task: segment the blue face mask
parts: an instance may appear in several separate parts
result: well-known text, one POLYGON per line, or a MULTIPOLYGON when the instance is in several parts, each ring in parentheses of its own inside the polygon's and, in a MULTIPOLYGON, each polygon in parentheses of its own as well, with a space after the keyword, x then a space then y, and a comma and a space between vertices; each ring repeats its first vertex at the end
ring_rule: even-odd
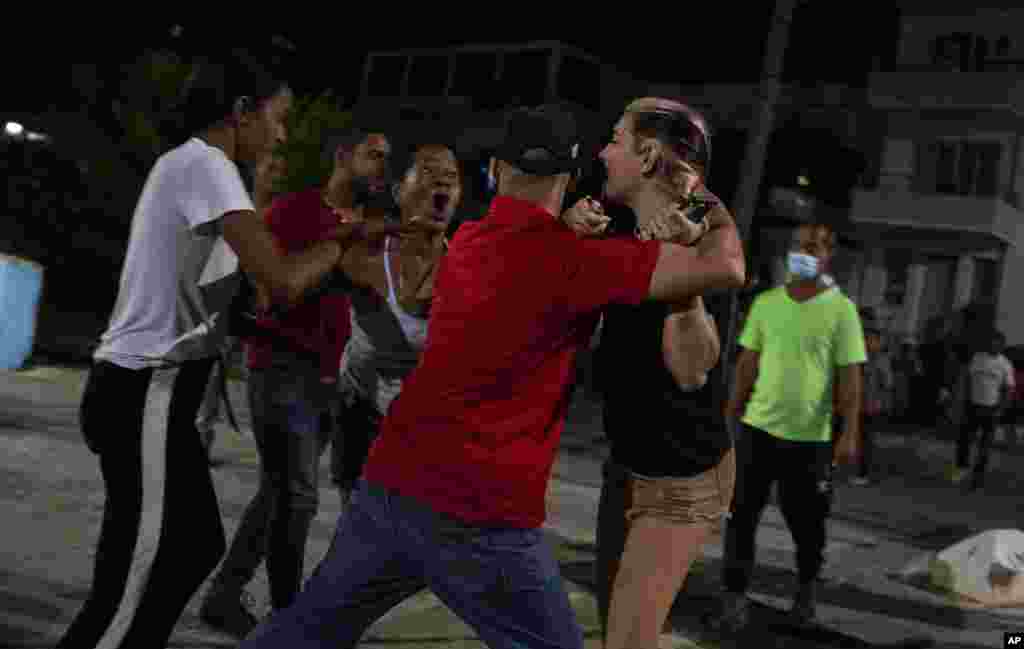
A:
POLYGON ((817 257, 797 252, 789 252, 787 258, 787 266, 788 272, 796 278, 802 280, 809 280, 816 279, 819 274, 819 261, 817 257))

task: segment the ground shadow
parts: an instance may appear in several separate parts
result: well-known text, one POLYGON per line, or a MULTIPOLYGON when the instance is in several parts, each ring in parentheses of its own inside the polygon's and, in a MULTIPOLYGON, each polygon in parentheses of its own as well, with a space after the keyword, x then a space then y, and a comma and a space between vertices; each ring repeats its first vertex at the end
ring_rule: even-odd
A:
MULTIPOLYGON (((706 558, 691 574, 674 605, 670 616, 673 627, 712 642, 734 641, 740 646, 758 646, 863 648, 883 646, 902 647, 919 647, 934 646, 934 639, 923 637, 915 637, 889 645, 877 645, 826 627, 806 628, 794 627, 786 618, 784 611, 759 603, 752 608, 752 636, 729 639, 720 637, 706 627, 706 617, 717 611, 720 583, 721 559, 706 558)), ((916 601, 867 591, 850 584, 825 583, 820 584, 819 603, 953 630, 974 629, 1011 630, 1006 621, 985 612, 966 612, 955 607, 924 601, 916 601)), ((792 597, 797 575, 791 570, 762 564, 757 567, 751 585, 751 593, 787 600, 792 597)), ((563 561, 561 568, 565 578, 592 594, 596 593, 594 560, 563 561)), ((594 546, 589 544, 565 544, 576 553, 594 552, 594 546)))

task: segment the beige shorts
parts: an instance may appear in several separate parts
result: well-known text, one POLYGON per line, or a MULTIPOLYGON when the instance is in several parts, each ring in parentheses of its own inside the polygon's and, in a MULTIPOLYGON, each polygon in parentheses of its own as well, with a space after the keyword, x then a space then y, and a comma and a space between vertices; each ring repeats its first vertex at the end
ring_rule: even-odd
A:
POLYGON ((630 523, 644 516, 649 516, 669 522, 689 525, 703 523, 713 523, 717 528, 729 510, 735 486, 736 464, 734 449, 729 449, 718 465, 698 475, 685 478, 651 478, 629 473, 627 479, 625 518, 630 523))

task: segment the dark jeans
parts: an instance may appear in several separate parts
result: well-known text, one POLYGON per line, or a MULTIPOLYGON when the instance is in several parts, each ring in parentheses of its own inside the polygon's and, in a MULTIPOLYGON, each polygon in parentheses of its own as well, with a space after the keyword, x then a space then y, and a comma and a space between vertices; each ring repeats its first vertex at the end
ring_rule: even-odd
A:
POLYGON ((1000 414, 998 407, 967 404, 964 420, 961 427, 957 447, 957 466, 963 469, 968 468, 971 448, 975 432, 981 431, 978 440, 978 452, 974 470, 976 474, 981 475, 986 471, 989 455, 989 451, 1000 414))
POLYGON ((106 494, 103 519, 95 560, 92 587, 87 601, 57 646, 61 649, 164 647, 187 603, 223 555, 225 542, 218 504, 205 454, 194 423, 213 360, 188 362, 178 368, 157 370, 130 370, 99 360, 90 371, 80 410, 81 426, 89 448, 98 453, 106 494))
POLYGON ((243 649, 281 648, 296 649, 328 647, 343 649, 355 647, 368 627, 394 606, 424 588, 429 588, 454 612, 472 627, 491 649, 582 649, 583 639, 563 584, 559 567, 540 529, 487 528, 472 527, 439 513, 417 501, 360 480, 348 511, 341 518, 330 549, 292 608, 275 613, 239 646, 243 649))
POLYGON ((830 512, 833 494, 832 473, 832 444, 823 442, 798 442, 781 439, 761 430, 744 424, 737 442, 737 485, 726 531, 723 579, 726 590, 733 593, 746 593, 755 563, 755 533, 774 482, 778 482, 781 513, 795 541, 798 575, 801 584, 808 584, 816 580, 824 563, 824 552, 826 541, 826 521, 830 512))
POLYGON ((371 446, 379 431, 381 417, 372 403, 352 393, 343 396, 344 404, 341 415, 340 434, 337 438, 338 450, 333 457, 335 479, 341 489, 352 490, 361 476, 371 446))
POLYGON ((335 386, 321 384, 318 362, 288 353, 276 353, 271 367, 251 371, 248 384, 254 434, 260 458, 260 480, 258 490, 246 509, 227 556, 214 582, 214 588, 237 592, 251 580, 260 562, 266 559, 272 604, 278 610, 291 604, 301 587, 307 538, 319 504, 319 462, 333 432, 336 417, 339 404, 335 386))

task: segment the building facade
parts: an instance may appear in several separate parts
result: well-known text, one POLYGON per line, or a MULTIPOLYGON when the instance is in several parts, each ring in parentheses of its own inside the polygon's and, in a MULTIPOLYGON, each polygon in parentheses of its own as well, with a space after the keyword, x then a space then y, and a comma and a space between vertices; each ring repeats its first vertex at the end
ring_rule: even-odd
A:
POLYGON ((1024 8, 965 6, 936 17, 934 4, 909 3, 903 14, 896 60, 879 62, 869 81, 867 139, 875 141, 867 150, 873 170, 853 192, 850 220, 863 249, 856 299, 886 315, 894 332, 916 339, 929 332, 931 323, 971 304, 990 304, 996 314, 996 325, 1006 333, 1012 345, 1024 343, 1024 304, 1013 296, 1014 281, 1024 269, 1023 152, 1024 121, 1024 8))

